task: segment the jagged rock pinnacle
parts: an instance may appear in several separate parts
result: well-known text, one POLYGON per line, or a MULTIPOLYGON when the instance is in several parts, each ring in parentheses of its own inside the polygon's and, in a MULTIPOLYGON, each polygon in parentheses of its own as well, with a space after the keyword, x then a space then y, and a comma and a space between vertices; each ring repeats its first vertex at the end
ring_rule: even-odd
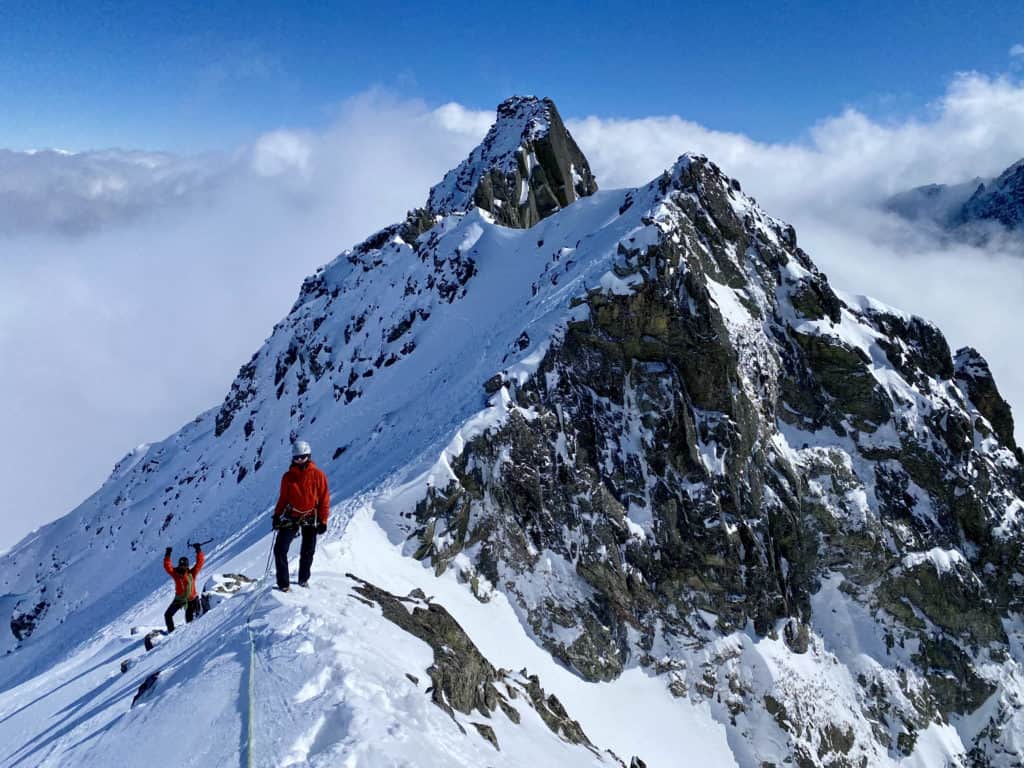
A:
POLYGON ((963 347, 956 352, 955 362, 956 377, 964 383, 972 402, 978 410, 992 425, 1000 441, 1019 453, 1014 437, 1014 424, 1010 406, 999 393, 987 362, 978 351, 971 347, 963 347))
POLYGON ((530 96, 514 96, 497 106, 497 119, 484 139, 461 164, 447 173, 441 182, 432 188, 426 207, 435 216, 479 207, 491 213, 501 225, 526 229, 578 199, 593 194, 598 188, 587 160, 564 125, 553 101, 530 96))

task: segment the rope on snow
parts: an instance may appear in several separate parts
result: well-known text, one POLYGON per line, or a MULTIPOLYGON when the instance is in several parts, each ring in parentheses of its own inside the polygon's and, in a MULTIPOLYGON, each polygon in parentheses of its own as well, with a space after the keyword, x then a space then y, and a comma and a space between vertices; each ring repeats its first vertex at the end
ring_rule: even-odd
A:
MULTIPOLYGON (((256 607, 259 592, 257 588, 254 592, 246 618, 246 627, 248 635, 250 650, 248 688, 247 692, 248 701, 247 743, 246 762, 247 768, 252 768, 254 756, 255 692, 255 670, 256 666, 255 639, 251 625, 251 619, 256 607)), ((269 573, 276 541, 277 532, 275 529, 264 573, 257 583, 263 583, 269 573)))

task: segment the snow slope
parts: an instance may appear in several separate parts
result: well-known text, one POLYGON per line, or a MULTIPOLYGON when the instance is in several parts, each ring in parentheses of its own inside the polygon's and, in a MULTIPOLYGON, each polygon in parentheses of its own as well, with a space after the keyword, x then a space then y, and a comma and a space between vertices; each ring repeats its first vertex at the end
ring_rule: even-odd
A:
MULTIPOLYGON (((705 708, 671 696, 661 682, 637 670, 612 684, 587 684, 558 665, 527 637, 508 603, 500 596, 482 605, 452 576, 438 579, 388 541, 365 500, 334 508, 335 521, 350 520, 340 536, 319 549, 312 588, 285 594, 270 590, 271 578, 225 602, 146 653, 129 627, 160 625, 167 590, 159 590, 106 629, 81 652, 43 677, 6 692, 0 707, 0 763, 5 766, 230 765, 240 760, 259 766, 318 765, 549 765, 584 766, 615 765, 614 759, 559 739, 521 697, 515 704, 523 719, 518 725, 504 715, 449 718, 427 695, 430 646, 384 620, 378 609, 354 598, 349 571, 401 596, 419 587, 454 615, 490 660, 504 668, 538 674, 547 693, 555 693, 597 746, 627 757, 639 753, 650 766, 670 765, 683 750, 704 765, 734 765, 723 731, 705 708), (139 684, 159 669, 157 684, 148 697, 131 707, 139 684), (475 732, 472 721, 493 727, 500 751, 475 732), (121 660, 136 660, 127 673, 118 671, 121 660), (250 657, 248 629, 252 628, 255 653, 250 657)), ((229 562, 214 555, 209 570, 259 572, 271 542, 269 535, 229 562)))

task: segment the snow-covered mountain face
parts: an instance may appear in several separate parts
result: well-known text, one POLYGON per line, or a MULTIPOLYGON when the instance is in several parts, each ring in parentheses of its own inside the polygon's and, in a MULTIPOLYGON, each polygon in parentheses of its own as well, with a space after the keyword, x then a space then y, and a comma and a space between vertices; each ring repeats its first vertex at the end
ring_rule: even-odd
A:
POLYGON ((1009 167, 998 177, 987 185, 980 185, 965 203, 956 220, 955 224, 968 224, 973 222, 992 221, 1010 229, 1016 229, 1024 225, 1024 159, 1009 167))
POLYGON ((1014 163, 995 179, 976 178, 971 181, 953 185, 933 184, 915 188, 891 197, 886 203, 886 208, 910 220, 932 224, 947 233, 962 239, 979 242, 1001 234, 1024 231, 1024 160, 1014 163))
MULTIPOLYGON (((260 572, 269 546, 268 516, 294 435, 311 441, 337 501, 325 550, 315 565, 330 598, 271 597, 261 588, 219 607, 138 663, 132 681, 198 657, 226 699, 210 717, 244 729, 231 658, 245 654, 245 616, 255 617, 255 665, 283 647, 300 671, 280 679, 267 717, 284 722, 300 707, 316 725, 290 748, 272 725, 267 765, 364 755, 376 766, 421 754, 430 765, 525 764, 616 764, 635 755, 654 767, 687 750, 709 765, 1015 765, 1024 738, 1021 604, 1024 489, 1010 411, 977 351, 952 352, 935 326, 864 297, 838 295, 799 246, 794 229, 766 215, 710 159, 687 155, 646 187, 601 192, 551 102, 518 97, 502 104, 488 138, 432 191, 425 206, 334 260, 305 281, 295 306, 236 378, 225 401, 166 440, 129 453, 98 492, 67 517, 38 531, 2 558, 0 590, 11 629, 2 645, 0 730, 19 727, 25 757, 96 760, 187 709, 189 687, 204 683, 179 671, 141 714, 113 695, 55 737, 31 712, 81 687, 130 626, 162 611, 162 548, 213 537, 211 569, 260 572), (386 724, 393 711, 411 713, 421 725, 411 753, 408 734, 386 724), (86 747, 74 727, 105 733, 86 747), (427 676, 431 706, 420 708, 427 676)), ((236 757, 246 740, 163 749, 197 765, 236 757)))

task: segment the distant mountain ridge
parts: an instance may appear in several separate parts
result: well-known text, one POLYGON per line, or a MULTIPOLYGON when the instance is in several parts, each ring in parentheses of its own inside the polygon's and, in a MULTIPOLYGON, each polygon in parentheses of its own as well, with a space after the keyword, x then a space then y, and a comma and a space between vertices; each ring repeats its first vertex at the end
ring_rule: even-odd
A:
POLYGON ((977 222, 996 222, 1009 229, 1019 229, 1024 223, 1024 158, 1009 167, 993 181, 980 184, 961 208, 954 223, 959 226, 977 222))
POLYGON ((951 235, 970 240, 983 240, 990 236, 1003 232, 1024 232, 1024 158, 1010 166, 996 178, 976 178, 966 182, 951 185, 931 184, 911 189, 892 196, 885 203, 885 208, 909 220, 929 223, 951 235))

